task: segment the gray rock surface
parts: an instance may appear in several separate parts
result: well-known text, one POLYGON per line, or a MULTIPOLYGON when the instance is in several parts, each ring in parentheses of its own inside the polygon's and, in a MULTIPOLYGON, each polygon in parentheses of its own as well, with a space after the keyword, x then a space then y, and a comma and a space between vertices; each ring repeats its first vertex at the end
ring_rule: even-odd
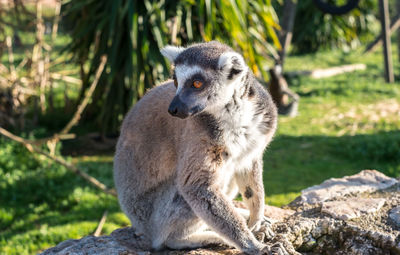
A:
MULTIPOLYGON (((377 171, 371 170, 365 170, 358 174, 337 179, 330 179, 317 186, 312 187, 303 191, 300 197, 283 209, 267 206, 265 214, 273 220, 272 227, 276 235, 272 240, 264 240, 269 244, 279 244, 286 251, 278 254, 291 255, 305 254, 370 255, 400 255, 400 184, 396 179, 390 178, 377 171)), ((44 255, 63 254, 75 255, 85 254, 158 254, 142 251, 135 245, 133 228, 123 228, 114 231, 111 235, 98 237, 89 236, 78 240, 67 240, 43 252, 44 255)), ((192 250, 180 251, 164 251, 159 254, 241 254, 237 249, 219 246, 192 250)), ((237 202, 236 207, 243 207, 243 203, 237 202)))
POLYGON ((394 208, 390 211, 389 216, 389 218, 392 220, 395 225, 396 223, 396 226, 400 228, 400 206, 398 206, 394 208))
POLYGON ((134 231, 133 228, 128 227, 126 228, 118 229, 113 232, 108 236, 99 236, 101 237, 87 236, 78 240, 67 240, 61 243, 56 246, 45 251, 41 254, 61 254, 76 255, 80 254, 91 255, 95 255, 120 254, 129 255, 146 254, 136 247, 134 243, 130 241, 134 235, 134 231))
POLYGON ((332 178, 323 182, 323 183, 319 185, 313 186, 302 191, 301 197, 301 202, 309 203, 310 204, 319 203, 336 197, 343 196, 354 193, 369 192, 373 192, 379 190, 385 189, 399 182, 396 179, 388 177, 385 175, 375 170, 364 170, 357 174, 352 176, 346 176, 342 178, 332 178))
POLYGON ((349 198, 344 200, 330 201, 324 202, 322 203, 321 212, 326 213, 330 215, 334 218, 343 220, 347 220, 359 217, 366 213, 373 213, 379 210, 385 204, 385 199, 381 198, 349 198))

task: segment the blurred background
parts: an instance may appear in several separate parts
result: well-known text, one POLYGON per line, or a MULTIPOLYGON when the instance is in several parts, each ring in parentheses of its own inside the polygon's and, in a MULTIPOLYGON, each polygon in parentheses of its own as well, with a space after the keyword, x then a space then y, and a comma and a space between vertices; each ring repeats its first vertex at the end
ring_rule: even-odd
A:
POLYGON ((400 177, 400 31, 400 0, 300 0, 251 0, 184 0, 180 1, 160 0, 131 1, 127 0, 65 0, 0 0, 0 254, 27 254, 36 253, 67 239, 82 237, 89 234, 108 234, 117 228, 129 225, 129 221, 120 210, 113 188, 112 165, 114 149, 124 115, 144 94, 148 89, 170 77, 169 64, 158 50, 167 44, 184 45, 203 41, 218 40, 228 44, 241 53, 256 76, 270 91, 280 111, 278 132, 264 156, 264 179, 267 204, 283 206, 299 195, 301 190, 329 178, 353 174, 365 169, 376 169, 392 177, 400 177), (98 228, 101 217, 106 220, 104 225, 98 228))

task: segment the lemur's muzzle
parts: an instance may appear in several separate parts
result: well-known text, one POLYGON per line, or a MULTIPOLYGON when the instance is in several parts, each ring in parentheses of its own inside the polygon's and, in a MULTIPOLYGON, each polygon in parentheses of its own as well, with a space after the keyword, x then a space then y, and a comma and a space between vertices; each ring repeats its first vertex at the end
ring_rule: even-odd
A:
POLYGON ((168 111, 172 116, 178 117, 183 119, 188 117, 190 115, 187 105, 180 100, 179 95, 176 95, 173 99, 169 106, 168 111))
POLYGON ((195 100, 192 100, 188 99, 187 102, 181 100, 180 95, 176 95, 173 99, 169 106, 168 111, 172 116, 178 117, 183 119, 193 115, 203 110, 204 109, 204 105, 197 102, 192 102, 195 100))

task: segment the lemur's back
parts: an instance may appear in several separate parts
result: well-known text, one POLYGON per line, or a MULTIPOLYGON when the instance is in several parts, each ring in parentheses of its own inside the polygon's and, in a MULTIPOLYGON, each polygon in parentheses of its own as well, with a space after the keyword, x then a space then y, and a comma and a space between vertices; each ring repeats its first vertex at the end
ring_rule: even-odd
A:
POLYGON ((121 134, 117 146, 115 158, 114 173, 116 185, 117 189, 127 185, 131 185, 131 191, 141 193, 154 187, 159 183, 170 177, 175 169, 176 159, 176 153, 174 149, 176 142, 173 135, 174 129, 179 128, 179 122, 184 120, 176 119, 169 115, 167 111, 168 106, 175 93, 175 90, 171 82, 167 82, 150 90, 135 106, 127 115, 121 128, 121 134), (130 180, 128 184, 126 180, 130 180))

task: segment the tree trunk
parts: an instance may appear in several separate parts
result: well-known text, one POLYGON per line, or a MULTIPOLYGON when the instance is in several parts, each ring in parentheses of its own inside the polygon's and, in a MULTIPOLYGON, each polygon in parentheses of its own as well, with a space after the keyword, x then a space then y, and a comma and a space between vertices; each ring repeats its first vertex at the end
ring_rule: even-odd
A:
POLYGON ((284 60, 286 56, 286 52, 289 48, 292 37, 292 34, 293 28, 296 12, 297 3, 296 3, 292 0, 286 0, 284 1, 283 12, 283 16, 281 20, 281 30, 279 34, 279 38, 282 49, 279 52, 279 65, 280 63, 283 69, 284 64, 284 60))
POLYGON ((391 51, 390 30, 389 19, 388 0, 380 0, 379 2, 380 16, 382 28, 383 41, 384 45, 383 50, 384 57, 385 73, 385 79, 387 83, 393 83, 394 81, 393 66, 392 67, 391 51))

